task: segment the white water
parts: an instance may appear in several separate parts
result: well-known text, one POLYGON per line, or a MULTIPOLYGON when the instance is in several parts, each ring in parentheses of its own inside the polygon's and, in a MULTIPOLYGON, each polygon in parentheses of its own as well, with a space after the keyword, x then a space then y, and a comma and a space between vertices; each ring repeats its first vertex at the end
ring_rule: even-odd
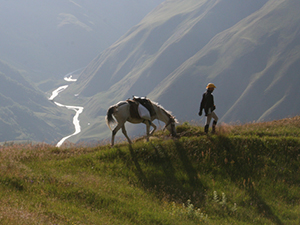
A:
POLYGON ((69 85, 66 85, 62 86, 53 91, 51 97, 48 99, 51 101, 53 101, 55 97, 57 97, 59 93, 65 90, 69 85))
POLYGON ((70 82, 76 82, 77 80, 78 79, 73 79, 71 74, 69 77, 65 77, 64 80, 70 82))
MULTIPOLYGON (((70 85, 66 85, 62 86, 53 91, 51 96, 49 99, 49 100, 54 102, 56 105, 60 107, 64 107, 75 111, 75 115, 73 118, 73 123, 75 128, 75 132, 61 139, 56 145, 56 147, 60 147, 67 139, 81 132, 81 128, 79 119, 79 115, 82 113, 84 108, 79 106, 72 106, 64 105, 54 101, 55 97, 57 97, 59 93, 65 90, 70 85)), ((68 74, 64 79, 64 80, 69 82, 73 82, 77 81, 77 79, 73 79, 71 74, 77 71, 77 70, 73 72, 68 74)))
POLYGON ((67 109, 71 109, 75 111, 76 113, 74 117, 73 118, 73 123, 75 127, 75 131, 74 133, 63 138, 57 143, 56 147, 60 147, 64 142, 64 141, 73 136, 76 135, 81 132, 81 128, 79 120, 79 116, 83 111, 84 108, 83 107, 75 106, 68 106, 60 104, 61 103, 53 102, 57 105, 61 107, 66 107, 67 109))

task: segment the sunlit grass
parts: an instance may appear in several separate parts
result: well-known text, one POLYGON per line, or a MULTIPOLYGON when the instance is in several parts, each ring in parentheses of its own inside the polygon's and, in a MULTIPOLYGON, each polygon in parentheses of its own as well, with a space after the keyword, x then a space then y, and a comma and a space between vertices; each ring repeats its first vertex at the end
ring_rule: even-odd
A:
POLYGON ((220 124, 215 135, 204 135, 203 128, 186 123, 177 126, 178 140, 166 137, 167 133, 157 132, 151 142, 147 143, 138 138, 132 146, 124 142, 111 148, 107 145, 99 145, 93 148, 83 144, 77 145, 69 144, 59 148, 46 144, 7 144, 0 149, 0 224, 202 224, 300 224, 300 202, 300 140, 296 132, 300 126, 299 117, 277 121, 239 125, 220 124))

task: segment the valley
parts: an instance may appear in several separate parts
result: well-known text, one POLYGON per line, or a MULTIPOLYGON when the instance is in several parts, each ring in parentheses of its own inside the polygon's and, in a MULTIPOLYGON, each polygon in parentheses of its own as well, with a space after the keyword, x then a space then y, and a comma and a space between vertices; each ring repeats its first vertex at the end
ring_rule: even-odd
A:
MULTIPOLYGON (((75 132, 74 133, 63 138, 56 144, 56 147, 61 147, 65 141, 69 138, 78 134, 81 132, 81 128, 79 118, 80 114, 83 112, 84 108, 79 106, 71 106, 62 104, 55 101, 54 100, 61 92, 68 88, 69 85, 63 85, 65 86, 61 86, 52 92, 52 94, 49 98, 49 102, 50 101, 54 102, 57 106, 69 109, 75 111, 75 114, 73 118, 73 122, 75 130, 75 132)), ((64 79, 65 81, 70 82, 75 82, 78 80, 73 78, 73 74, 76 72, 83 69, 79 69, 77 70, 67 74, 64 79)))
MULTIPOLYGON (((95 1, 87 2, 79 0, 69 1, 63 0, 59 8, 54 2, 42 3, 30 0, 28 4, 6 1, 0 11, 0 35, 3 41, 0 45, 0 108, 0 142, 28 140, 56 144, 65 136, 70 143, 90 142, 95 143, 108 139, 111 134, 105 123, 105 117, 108 107, 117 102, 136 96, 145 96, 170 110, 181 124, 187 122, 202 124, 205 118, 198 116, 200 98, 207 84, 213 82, 217 87, 214 92, 216 109, 221 123, 241 123, 266 121, 295 116, 300 113, 299 93, 300 31, 299 0, 256 0, 245 2, 234 0, 220 0, 216 1, 198 0, 151 1, 144 4, 134 1, 129 1, 125 4, 118 0, 109 2, 95 1), (75 68, 83 68, 76 78, 77 82, 68 82, 62 79, 63 75, 75 68), (47 99, 54 89, 61 91, 54 101, 65 106, 60 108, 47 99), (80 112, 80 128, 73 125, 74 110, 68 110, 66 106, 78 106, 84 108, 76 108, 75 124, 79 124, 76 118, 80 112)), ((131 137, 143 135, 141 129, 128 125, 128 132, 131 137)))

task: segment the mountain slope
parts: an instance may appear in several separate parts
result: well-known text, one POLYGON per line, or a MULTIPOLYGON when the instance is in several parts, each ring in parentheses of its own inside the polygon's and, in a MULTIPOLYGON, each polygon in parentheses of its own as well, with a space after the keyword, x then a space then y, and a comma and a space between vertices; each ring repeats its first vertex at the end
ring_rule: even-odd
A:
MULTIPOLYGON (((161 92, 169 91, 168 96, 172 95, 176 95, 176 88, 171 85, 184 84, 188 81, 190 85, 196 84, 190 88, 186 88, 183 98, 196 93, 197 88, 201 82, 205 83, 211 81, 215 82, 218 87, 214 95, 223 95, 217 98, 218 110, 222 116, 222 120, 227 122, 240 120, 242 122, 254 120, 267 120, 280 118, 297 114, 300 108, 295 104, 298 100, 292 97, 299 94, 298 90, 299 80, 296 72, 299 68, 299 47, 300 29, 299 24, 300 18, 296 12, 300 2, 295 1, 283 2, 277 1, 277 3, 270 1, 259 11, 239 23, 235 26, 221 33, 212 39, 210 43, 193 57, 185 62, 178 70, 173 73, 152 92, 149 96, 156 96, 160 95, 159 99, 163 102, 167 101, 168 97, 161 92)), ((185 105, 188 112, 192 110, 192 106, 185 105)), ((182 90, 187 86, 183 85, 178 88, 182 90)))
POLYGON ((123 1, 119 0, 105 1, 92 0, 88 1, 80 0, 61 0, 45 1, 31 0, 27 1, 18 0, 14 1, 2 1, 0 4, 0 35, 1 39, 0 48, 0 59, 4 60, 17 67, 29 71, 28 76, 35 82, 51 78, 61 78, 63 74, 85 66, 97 55, 115 41, 131 27, 137 23, 150 11, 164 0, 140 1, 131 0, 123 1))
POLYGON ((54 90, 60 82, 62 75, 83 67, 98 54, 114 42, 132 26, 141 20, 147 13, 160 4, 163 0, 143 1, 127 0, 129 1, 114 0, 110 1, 60 0, 45 1, 33 0, 24 1, 18 0, 14 1, 1 1, 0 6, 0 100, 0 142, 14 140, 46 141, 52 143, 73 132, 72 117, 74 113, 61 109, 48 100, 46 95, 37 89, 45 91, 54 90))
POLYGON ((133 82, 129 82, 130 88, 127 92, 141 94, 149 93, 161 80, 172 72, 187 59, 194 55, 198 51, 209 42, 209 40, 221 31, 225 30, 253 12, 263 5, 264 1, 253 1, 241 4, 237 1, 231 1, 230 6, 225 7, 228 2, 220 1, 167 1, 159 8, 146 17, 142 22, 133 28, 122 38, 108 49, 91 63, 91 66, 86 69, 96 68, 95 72, 84 72, 79 81, 89 82, 82 93, 83 96, 91 96, 101 91, 106 91, 117 82, 119 82, 118 89, 126 82, 126 78, 133 79, 133 82), (231 6, 236 4, 240 5, 238 13, 231 17, 232 11, 231 6), (99 67, 92 67, 95 63, 99 67))
POLYGON ((39 91, 26 80, 18 71, 7 64, 0 61, 0 142, 20 140, 46 142, 51 143, 61 138, 72 131, 72 127, 70 121, 64 118, 69 114, 61 113, 59 112, 54 104, 48 101, 44 94, 39 91))
POLYGON ((148 15, 138 24, 109 48, 93 60, 82 73, 76 84, 70 88, 68 94, 79 94, 78 100, 85 104, 85 111, 84 120, 94 124, 90 127, 85 127, 85 131, 78 138, 86 136, 85 132, 109 136, 108 132, 101 130, 106 110, 110 105, 135 95, 147 96, 172 111, 180 121, 191 120, 199 120, 198 114, 200 98, 208 82, 214 82, 217 87, 215 91, 215 102, 217 106, 217 113, 221 121, 228 122, 276 119, 298 114, 300 109, 297 98, 299 81, 296 73, 299 69, 300 16, 297 10, 300 6, 300 2, 295 0, 282 1, 278 0, 252 1, 243 2, 235 0, 195 1, 197 0, 179 1, 166 1, 148 15))

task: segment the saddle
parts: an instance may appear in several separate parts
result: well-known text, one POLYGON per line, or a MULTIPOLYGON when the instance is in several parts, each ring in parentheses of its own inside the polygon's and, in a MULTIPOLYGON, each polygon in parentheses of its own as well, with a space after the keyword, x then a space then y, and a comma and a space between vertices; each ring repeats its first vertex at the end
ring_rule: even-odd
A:
POLYGON ((141 119, 142 119, 140 115, 139 116, 138 108, 139 104, 143 105, 149 112, 151 117, 155 115, 156 115, 154 108, 150 100, 146 98, 142 97, 138 97, 134 96, 132 100, 130 99, 126 100, 130 105, 130 114, 132 118, 141 119))
POLYGON ((142 119, 139 114, 138 111, 138 105, 139 103, 134 101, 130 99, 125 100, 129 103, 130 107, 130 116, 133 118, 138 119, 142 119))

